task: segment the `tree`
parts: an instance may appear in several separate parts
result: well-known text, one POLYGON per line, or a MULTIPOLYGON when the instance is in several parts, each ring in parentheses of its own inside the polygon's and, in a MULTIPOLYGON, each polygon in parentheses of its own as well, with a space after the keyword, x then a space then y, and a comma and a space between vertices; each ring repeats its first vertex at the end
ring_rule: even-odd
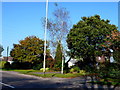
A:
MULTIPOLYGON (((20 44, 16 44, 12 45, 15 47, 11 50, 10 54, 14 59, 15 61, 24 62, 30 62, 34 64, 40 64, 41 63, 42 65, 43 61, 43 53, 44 45, 44 41, 35 36, 28 36, 30 37, 26 37, 24 40, 20 40, 19 43, 20 44)), ((47 50, 47 55, 50 55, 49 52, 48 48, 47 50)), ((46 46, 48 47, 48 45, 46 46)))
MULTIPOLYGON (((62 46, 64 45, 65 48, 66 38, 66 36, 68 33, 70 27, 69 24, 70 26, 69 13, 66 9, 67 8, 60 7, 56 2, 55 5, 55 11, 53 13, 53 19, 48 19, 48 25, 47 26, 49 27, 47 27, 49 35, 50 39, 49 37, 50 41, 49 39, 50 43, 50 47, 52 55, 55 56, 56 47, 57 47, 59 41, 60 41, 62 46)), ((45 25, 45 19, 43 22, 43 25, 45 25)))
POLYGON ((46 67, 50 67, 48 68, 53 69, 55 64, 55 61, 52 56, 48 55, 47 55, 46 59, 47 57, 46 62, 46 67))
POLYGON ((113 57, 116 63, 117 62, 119 65, 120 63, 120 50, 115 50, 113 53, 113 57))
POLYGON ((60 42, 59 41, 56 49, 55 58, 55 68, 58 68, 60 71, 62 64, 62 47, 60 42))
MULTIPOLYGON (((113 56, 116 62, 120 64, 120 31, 115 30, 113 31, 112 32, 111 36, 112 36, 109 42, 110 42, 111 47, 114 51, 113 52, 113 56)), ((109 35, 108 37, 110 37, 109 35)))
POLYGON ((111 42, 111 48, 114 50, 119 50, 120 52, 120 31, 116 30, 113 31, 111 37, 112 35, 111 42))
POLYGON ((0 58, 2 55, 1 54, 3 50, 4 50, 2 46, 0 44, 0 58))
POLYGON ((117 30, 117 27, 114 25, 110 24, 110 21, 108 20, 101 19, 99 15, 94 15, 96 16, 86 17, 82 17, 80 21, 75 25, 73 25, 73 27, 70 31, 67 37, 67 44, 70 51, 70 56, 72 56, 74 58, 83 58, 84 62, 89 65, 92 64, 92 66, 96 64, 96 56, 100 56, 106 54, 104 53, 109 53, 109 51, 110 45, 107 44, 110 44, 106 41, 109 41, 111 37, 110 35, 111 35, 112 31, 117 30), (110 37, 107 38, 107 36, 110 36, 110 37))

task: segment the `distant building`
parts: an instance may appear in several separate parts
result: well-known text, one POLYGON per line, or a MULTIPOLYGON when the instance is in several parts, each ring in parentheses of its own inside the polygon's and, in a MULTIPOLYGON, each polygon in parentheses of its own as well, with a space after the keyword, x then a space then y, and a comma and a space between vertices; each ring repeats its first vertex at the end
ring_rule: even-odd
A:
POLYGON ((96 57, 96 61, 101 63, 105 62, 105 56, 103 54, 102 56, 98 56, 96 57))
POLYGON ((113 51, 114 50, 110 49, 110 55, 108 56, 103 55, 101 56, 97 56, 96 59, 97 62, 103 63, 107 61, 112 62, 114 61, 113 55, 113 51))
POLYGON ((0 57, 0 61, 3 61, 3 57, 0 57))
POLYGON ((8 61, 11 65, 13 62, 13 57, 4 57, 3 56, 2 61, 8 61))
POLYGON ((3 57, 3 61, 12 61, 13 59, 13 57, 3 57))
POLYGON ((75 65, 76 61, 77 62, 79 61, 76 59, 72 59, 68 62, 68 66, 70 69, 70 67, 75 65))

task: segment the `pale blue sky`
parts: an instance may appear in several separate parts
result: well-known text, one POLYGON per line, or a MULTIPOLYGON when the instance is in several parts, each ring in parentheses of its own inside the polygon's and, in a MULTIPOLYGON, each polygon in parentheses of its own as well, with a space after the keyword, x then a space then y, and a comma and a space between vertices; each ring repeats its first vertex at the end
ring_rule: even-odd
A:
MULTIPOLYGON (((3 56, 6 56, 6 49, 8 45, 10 47, 10 51, 13 47, 13 43, 17 44, 19 40, 21 40, 28 36, 33 35, 37 36, 42 39, 44 39, 44 30, 41 24, 41 18, 44 17, 45 17, 45 2, 15 2, 3 2, 2 5, 2 37, 3 37, 2 41, 4 48, 3 56)), ((86 16, 92 16, 96 14, 98 14, 104 19, 108 19, 112 22, 111 23, 116 25, 117 27, 118 25, 118 3, 116 2, 63 2, 65 3, 60 2, 59 5, 66 8, 70 13, 70 17, 71 19, 72 25, 77 23, 81 18, 81 17, 86 16)), ((50 2, 49 5, 48 19, 49 18, 53 19, 52 12, 53 12, 55 8, 54 6, 54 2, 50 2)), ((48 36, 47 38, 49 38, 48 36)))

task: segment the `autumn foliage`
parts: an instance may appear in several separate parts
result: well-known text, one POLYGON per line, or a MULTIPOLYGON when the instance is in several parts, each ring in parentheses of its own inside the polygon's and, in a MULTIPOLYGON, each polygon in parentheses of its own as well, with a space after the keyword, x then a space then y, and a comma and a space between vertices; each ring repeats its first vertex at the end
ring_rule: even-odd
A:
MULTIPOLYGON (((20 44, 16 44, 12 45, 15 47, 11 50, 10 54, 14 59, 14 61, 21 62, 29 62, 33 64, 33 66, 40 64, 39 65, 41 64, 41 68, 43 63, 43 59, 44 45, 44 41, 35 36, 28 36, 30 37, 26 37, 24 40, 20 40, 19 43, 20 44)), ((50 57, 49 50, 50 49, 47 49, 47 57, 50 57)), ((47 48, 48 48, 48 44, 47 43, 47 48)), ((52 63, 52 60, 51 61, 52 63)), ((50 65, 50 62, 49 63, 50 65)))

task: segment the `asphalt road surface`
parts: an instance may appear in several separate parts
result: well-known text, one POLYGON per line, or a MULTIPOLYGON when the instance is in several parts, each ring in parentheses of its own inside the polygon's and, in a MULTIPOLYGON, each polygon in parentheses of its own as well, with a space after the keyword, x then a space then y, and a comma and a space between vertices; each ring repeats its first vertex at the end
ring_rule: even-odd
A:
MULTIPOLYGON (((84 90, 88 89, 101 88, 99 89, 101 90, 101 89, 104 90, 104 88, 108 88, 108 90, 110 89, 112 90, 113 88, 113 86, 109 87, 105 86, 95 85, 86 83, 87 80, 90 80, 89 76, 88 78, 79 77, 71 79, 59 78, 54 78, 56 77, 50 78, 44 78, 28 75, 20 74, 16 72, 8 71, 0 71, 0 74, 2 74, 2 78, 0 78, 0 87, 1 85, 2 89, 13 88, 21 88, 21 89, 25 88, 23 89, 28 88, 33 88, 37 89, 42 88, 71 88, 86 89, 84 90)), ((120 90, 120 87, 117 87, 116 90, 120 90)))

